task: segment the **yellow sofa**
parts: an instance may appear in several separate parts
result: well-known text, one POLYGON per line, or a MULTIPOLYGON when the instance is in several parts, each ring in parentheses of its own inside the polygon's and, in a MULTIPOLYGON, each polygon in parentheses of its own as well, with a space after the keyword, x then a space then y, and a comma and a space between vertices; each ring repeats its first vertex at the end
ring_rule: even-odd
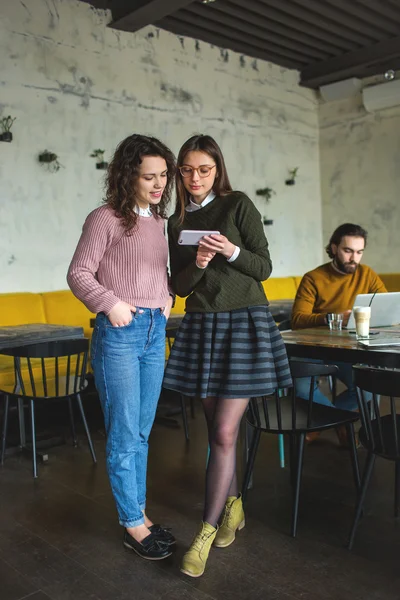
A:
POLYGON ((399 292, 400 290, 400 273, 384 273, 386 274, 381 274, 380 277, 385 285, 389 293, 390 292, 399 292))

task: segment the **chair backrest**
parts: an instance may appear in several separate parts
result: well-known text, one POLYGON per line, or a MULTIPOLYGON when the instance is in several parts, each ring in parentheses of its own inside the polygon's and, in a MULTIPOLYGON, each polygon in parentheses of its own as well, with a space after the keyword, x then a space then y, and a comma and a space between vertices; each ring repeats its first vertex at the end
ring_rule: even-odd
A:
POLYGON ((74 395, 84 388, 88 359, 89 341, 85 337, 80 339, 45 342, 4 350, 4 354, 14 357, 15 387, 13 392, 6 391, 7 394, 20 397, 24 396, 36 398, 42 397, 46 398, 50 397, 54 398, 74 395))
POLYGON ((338 369, 335 365, 329 365, 319 364, 303 361, 290 360, 289 362, 294 385, 284 397, 284 404, 282 401, 282 390, 277 390, 273 396, 258 398, 252 398, 249 404, 250 420, 256 426, 279 431, 306 429, 312 428, 313 424, 313 420, 314 404, 313 400, 314 394, 314 389, 317 377, 328 376, 332 376, 332 400, 334 404, 336 389, 336 380, 338 369), (309 394, 308 401, 299 400, 296 393, 296 380, 302 378, 310 378, 309 394), (304 410, 304 402, 307 402, 306 414, 304 410))
POLYGON ((279 332, 280 331, 286 331, 291 330, 291 320, 289 319, 288 319, 281 321, 278 325, 279 332))
POLYGON ((400 460, 400 370, 389 370, 355 365, 353 368, 354 380, 357 390, 359 408, 364 437, 368 449, 372 452, 386 456, 395 460, 400 460), (389 405, 380 401, 379 396, 389 396, 389 405))

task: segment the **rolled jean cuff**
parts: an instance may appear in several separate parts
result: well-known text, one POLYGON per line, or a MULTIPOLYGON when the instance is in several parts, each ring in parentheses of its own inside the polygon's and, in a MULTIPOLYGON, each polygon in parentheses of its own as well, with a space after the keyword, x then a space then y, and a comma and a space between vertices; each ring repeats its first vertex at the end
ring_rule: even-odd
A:
POLYGON ((145 520, 143 514, 141 517, 135 520, 125 521, 121 521, 120 519, 119 524, 122 526, 126 528, 136 527, 140 525, 144 524, 145 520))

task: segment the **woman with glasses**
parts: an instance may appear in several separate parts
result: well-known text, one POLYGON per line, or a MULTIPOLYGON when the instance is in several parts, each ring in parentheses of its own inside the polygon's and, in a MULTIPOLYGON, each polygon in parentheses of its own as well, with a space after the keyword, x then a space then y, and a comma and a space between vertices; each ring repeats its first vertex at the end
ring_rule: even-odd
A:
POLYGON ((189 139, 180 150, 178 160, 176 209, 168 224, 172 288, 179 296, 186 297, 186 313, 172 349, 164 378, 164 387, 201 399, 208 428, 210 455, 207 470, 203 519, 189 551, 184 555, 181 572, 196 578, 203 574, 211 545, 223 548, 234 542, 236 531, 244 527, 245 519, 236 476, 236 446, 240 422, 251 397, 271 394, 279 387, 289 387, 291 383, 290 371, 283 341, 268 309, 268 303, 261 282, 270 276, 272 266, 260 214, 245 193, 232 191, 221 149, 212 137, 205 135, 198 135, 189 139), (182 230, 220 231, 219 235, 205 235, 197 247, 177 244, 182 230))
POLYGON ((171 555, 171 546, 175 541, 171 533, 151 521, 146 514, 146 478, 149 435, 152 427, 162 382, 165 358, 165 328, 172 302, 167 279, 168 245, 164 234, 166 209, 169 202, 175 173, 175 159, 170 150, 156 138, 139 135, 131 135, 120 143, 108 168, 105 204, 90 213, 85 222, 82 234, 68 272, 68 282, 74 294, 93 312, 97 313, 91 345, 91 358, 96 386, 103 410, 107 437, 106 451, 107 469, 120 523, 124 528, 124 545, 146 560, 161 560, 171 555))

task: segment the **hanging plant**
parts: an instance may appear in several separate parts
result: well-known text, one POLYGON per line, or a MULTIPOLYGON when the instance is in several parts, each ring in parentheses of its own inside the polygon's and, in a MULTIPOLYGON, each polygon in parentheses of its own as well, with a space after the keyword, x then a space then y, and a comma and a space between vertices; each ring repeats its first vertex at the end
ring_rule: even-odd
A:
MULTIPOLYGON (((266 188, 261 188, 257 190, 256 191, 256 195, 259 196, 264 197, 266 201, 268 204, 272 196, 273 195, 277 193, 270 187, 264 187, 266 188)), ((272 225, 274 220, 268 219, 264 215, 263 220, 263 224, 266 225, 272 225)))
POLYGON ((297 167, 290 170, 289 171, 289 177, 285 182, 286 185, 293 185, 295 184, 295 180, 299 169, 299 167, 297 167))
POLYGON ((16 118, 12 118, 10 115, 1 119, 0 120, 0 127, 2 128, 3 132, 0 136, 0 140, 6 142, 11 142, 13 138, 11 131, 12 126, 16 118))
POLYGON ((44 168, 51 172, 56 172, 63 166, 59 162, 56 154, 46 150, 39 154, 38 160, 44 168))
POLYGON ((267 203, 268 203, 272 195, 276 194, 276 193, 273 189, 269 187, 264 187, 266 188, 263 188, 256 190, 256 195, 264 197, 267 203))
POLYGON ((104 161, 104 156, 105 150, 97 149, 93 150, 92 154, 89 156, 97 159, 96 162, 96 169, 105 170, 107 169, 108 165, 108 163, 104 161))

